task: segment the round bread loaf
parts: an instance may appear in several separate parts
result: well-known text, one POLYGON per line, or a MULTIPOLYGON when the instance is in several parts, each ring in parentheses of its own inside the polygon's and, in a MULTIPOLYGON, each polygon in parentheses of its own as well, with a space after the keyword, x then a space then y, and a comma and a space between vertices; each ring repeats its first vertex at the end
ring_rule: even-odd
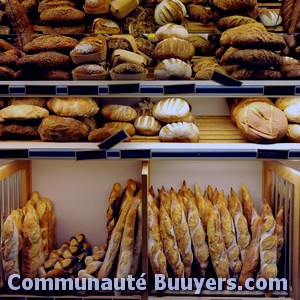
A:
POLYGON ((89 133, 89 128, 82 122, 78 120, 71 118, 61 117, 51 115, 53 116, 48 116, 43 119, 38 129, 38 131, 42 140, 48 142, 75 142, 80 141, 86 139, 89 133))
POLYGON ((25 105, 23 104, 33 105, 41 107, 46 108, 47 100, 42 98, 32 98, 28 97, 30 98, 13 98, 8 101, 8 105, 25 105))
POLYGON ((274 106, 264 102, 253 102, 240 108, 236 116, 237 127, 241 130, 242 133, 248 140, 259 143, 273 143, 278 141, 286 135, 287 131, 288 124, 287 119, 284 113, 280 110, 274 106))
POLYGON ((158 134, 161 128, 161 126, 159 122, 152 116, 140 116, 135 120, 134 125, 138 134, 149 136, 153 136, 158 134))
POLYGON ((182 121, 189 113, 190 111, 190 107, 188 103, 184 99, 180 98, 167 98, 162 100, 161 100, 154 105, 152 113, 155 118, 160 121, 165 123, 178 122, 182 121))
POLYGON ((0 118, 7 120, 10 119, 40 119, 45 117, 49 115, 49 113, 47 109, 34 105, 24 104, 22 105, 11 105, 4 108, 0 111, 0 118))
POLYGON ((129 134, 127 135, 133 136, 135 133, 135 128, 131 123, 125 122, 108 122, 103 125, 103 128, 111 128, 119 130, 117 131, 123 130, 127 132, 129 134))
POLYGON ((187 12, 185 5, 179 0, 164 0, 156 6, 154 14, 155 22, 160 25, 163 25, 168 23, 179 22, 183 21, 184 17, 186 16, 187 12))
POLYGON ((130 122, 136 119, 137 115, 137 113, 132 107, 123 105, 106 105, 102 108, 101 112, 106 121, 111 121, 126 122, 130 122))
POLYGON ((300 103, 300 98, 298 97, 285 97, 281 98, 278 98, 275 103, 276 107, 283 111, 289 106, 291 105, 300 103))
POLYGON ((280 25, 282 22, 282 18, 278 13, 273 11, 263 10, 261 14, 260 12, 259 18, 262 23, 267 27, 276 26, 280 25))
POLYGON ((99 108, 96 101, 91 98, 85 98, 83 97, 77 98, 73 97, 75 98, 51 98, 47 103, 48 109, 54 112, 56 115, 66 117, 90 117, 96 114, 99 110, 99 108))
POLYGON ((284 112, 289 122, 294 123, 300 123, 300 102, 296 103, 294 103, 285 108, 283 112, 284 112))
POLYGON ((195 143, 199 142, 200 134, 199 130, 195 124, 191 123, 181 122, 177 122, 179 123, 172 123, 168 124, 163 127, 162 128, 159 133, 159 137, 161 142, 180 142, 195 143))
POLYGON ((300 141, 300 124, 289 124, 286 136, 289 142, 299 143, 300 141))
POLYGON ((176 24, 172 23, 168 23, 170 24, 166 24, 158 29, 156 32, 155 36, 158 41, 160 41, 167 38, 174 37, 182 39, 184 39, 188 38, 189 35, 187 30, 181 25, 176 24))

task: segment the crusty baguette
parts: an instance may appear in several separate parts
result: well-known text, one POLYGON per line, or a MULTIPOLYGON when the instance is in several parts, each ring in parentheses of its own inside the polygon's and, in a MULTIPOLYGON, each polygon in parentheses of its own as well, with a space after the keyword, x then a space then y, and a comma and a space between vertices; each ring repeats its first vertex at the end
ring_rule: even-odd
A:
POLYGON ((159 198, 160 206, 164 206, 165 209, 169 216, 171 216, 171 197, 170 193, 166 192, 164 188, 163 188, 159 190, 159 198))
POLYGON ((243 213, 242 205, 235 191, 231 188, 228 204, 229 211, 234 222, 236 231, 237 241, 241 254, 241 258, 243 265, 245 260, 244 257, 245 251, 248 246, 249 246, 251 238, 248 229, 247 221, 243 213))
POLYGON ((217 207, 219 212, 221 224, 221 228, 228 257, 230 270, 234 278, 238 278, 240 272, 242 268, 242 263, 240 259, 240 250, 237 244, 235 227, 231 216, 227 208, 225 203, 223 202, 222 198, 218 198, 220 199, 217 204, 217 207))
POLYGON ((263 220, 261 216, 260 219, 255 228, 256 232, 253 232, 253 237, 250 243, 250 244, 245 251, 244 256, 244 261, 239 279, 238 284, 245 287, 245 283, 248 278, 253 278, 254 275, 259 265, 260 253, 260 241, 262 230, 262 222, 263 220))
POLYGON ((184 266, 184 270, 185 278, 189 278, 191 274, 191 270, 193 259, 193 254, 191 244, 191 238, 183 206, 177 196, 176 192, 171 192, 171 200, 172 198, 171 207, 171 218, 173 223, 174 229, 175 234, 179 250, 183 260, 184 266))
POLYGON ((149 190, 150 193, 153 198, 155 204, 159 209, 159 204, 158 199, 155 193, 153 186, 151 186, 149 190))
POLYGON ((139 202, 139 199, 135 199, 132 197, 128 196, 123 204, 124 205, 121 214, 115 227, 112 233, 110 241, 105 258, 101 267, 98 273, 98 279, 101 280, 104 278, 108 277, 111 273, 113 268, 115 259, 117 255, 121 241, 124 229, 126 218, 129 211, 132 206, 137 206, 139 202))
POLYGON ((163 247, 159 229, 159 225, 155 215, 151 207, 148 205, 147 209, 148 211, 148 218, 147 222, 149 238, 148 239, 148 254, 152 270, 154 274, 161 274, 165 276, 166 278, 168 277, 167 270, 167 264, 165 255, 163 251, 163 247))
POLYGON ((130 179, 127 182, 126 188, 125 189, 121 197, 120 204, 120 208, 119 215, 120 215, 128 198, 133 198, 137 188, 137 184, 134 180, 130 179))
POLYGON ((247 220, 249 228, 251 229, 251 234, 253 239, 253 234, 257 231, 256 228, 257 225, 260 219, 260 217, 256 209, 253 201, 251 197, 250 198, 250 194, 245 185, 243 184, 241 188, 242 199, 242 203, 244 208, 244 214, 247 220))
POLYGON ((139 204, 140 206, 141 200, 138 196, 134 200, 137 201, 136 205, 132 206, 127 214, 120 246, 120 250, 117 269, 117 273, 116 278, 126 278, 130 274, 130 270, 133 262, 134 237, 135 231, 136 217, 139 204))
POLYGON ((160 206, 159 220, 160 232, 163 245, 163 249, 166 256, 166 258, 172 269, 175 277, 180 278, 184 278, 184 266, 180 254, 178 247, 174 230, 171 219, 163 205, 160 206))
POLYGON ((206 242, 206 235, 199 215, 198 210, 195 204, 191 198, 185 198, 184 196, 183 200, 185 206, 187 210, 187 221, 191 238, 194 256, 200 267, 199 272, 201 277, 205 277, 205 273, 208 266, 209 252, 208 246, 206 242))
POLYGON ((106 214, 107 220, 106 225, 108 232, 107 244, 109 244, 110 238, 114 227, 117 221, 117 216, 118 216, 117 212, 118 206, 120 199, 121 186, 120 183, 115 183, 112 188, 112 190, 110 194, 108 202, 109 202, 108 207, 106 214))
POLYGON ((213 203, 213 196, 214 192, 212 186, 210 185, 208 185, 206 191, 208 199, 213 203))
POLYGON ((282 207, 279 211, 276 216, 276 224, 277 242, 277 262, 278 262, 281 256, 281 251, 283 247, 284 241, 284 206, 282 206, 282 207))
POLYGON ((129 274, 133 276, 135 276, 137 272, 142 251, 142 245, 143 247, 142 240, 142 204, 140 203, 137 210, 137 215, 138 221, 137 226, 136 235, 134 243, 133 252, 133 256, 132 263, 129 274))
POLYGON ((147 199, 148 201, 148 206, 149 204, 152 209, 157 219, 158 219, 159 215, 159 210, 157 206, 154 201, 153 197, 149 191, 147 199))
POLYGON ((48 210, 48 243, 49 251, 53 250, 51 249, 56 249, 56 218, 54 213, 53 204, 51 200, 45 197, 43 197, 43 201, 46 203, 48 210))
POLYGON ((216 274, 218 278, 229 278, 229 263, 222 233, 221 226, 220 215, 219 217, 218 208, 214 207, 210 215, 207 226, 207 232, 209 251, 210 255, 216 274))

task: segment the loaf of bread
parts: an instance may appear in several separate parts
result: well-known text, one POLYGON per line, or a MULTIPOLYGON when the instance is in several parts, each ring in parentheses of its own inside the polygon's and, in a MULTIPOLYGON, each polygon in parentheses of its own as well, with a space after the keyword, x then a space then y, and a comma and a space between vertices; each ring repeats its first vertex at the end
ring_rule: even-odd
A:
POLYGON ((261 102, 253 102, 239 109, 236 118, 237 126, 241 131, 244 136, 248 139, 255 142, 264 143, 271 143, 276 142, 283 138, 287 132, 287 128, 288 124, 287 119, 284 113, 280 110, 274 106, 261 102))
POLYGON ((121 130, 125 130, 126 131, 128 135, 133 136, 135 133, 135 126, 128 122, 108 122, 103 125, 103 128, 111 128, 115 129, 119 131, 121 130))
POLYGON ((30 140, 39 139, 38 127, 40 123, 40 121, 35 122, 29 121, 12 121, 0 123, 0 137, 1 139, 16 140, 30 140))
POLYGON ((140 21, 142 21, 146 19, 148 15, 148 11, 142 6, 139 5, 126 16, 122 21, 123 21, 122 24, 123 28, 127 31, 129 30, 129 27, 130 23, 140 21))
POLYGON ((57 26, 58 24, 63 25, 69 25, 81 23, 84 23, 85 19, 85 14, 84 12, 72 7, 68 6, 60 6, 52 8, 42 11, 40 15, 40 20, 45 23, 51 25, 55 25, 57 26))
POLYGON ((117 22, 108 19, 102 18, 97 18, 93 21, 92 31, 96 34, 119 34, 121 31, 121 29, 117 22))
POLYGON ((0 118, 5 119, 3 120, 15 119, 13 120, 20 119, 40 119, 45 117, 49 115, 49 113, 47 109, 34 105, 25 104, 23 104, 18 105, 11 105, 6 107, 1 110, 0 111, 0 118))
POLYGON ((286 136, 289 142, 299 143, 300 141, 300 124, 289 124, 286 136))
POLYGON ((185 5, 180 1, 178 0, 163 0, 162 2, 157 5, 156 5, 154 14, 155 22, 160 25, 163 25, 169 23, 178 22, 182 22, 185 17, 187 13, 185 5))
POLYGON ((84 97, 64 98, 60 98, 56 97, 48 100, 47 105, 48 109, 55 113, 56 115, 64 117, 90 117, 96 114, 99 110, 99 108, 96 101, 91 98, 84 97))
POLYGON ((108 71, 106 67, 98 64, 85 64, 77 66, 74 70, 73 68, 72 73, 73 80, 104 80, 108 78, 108 71))
MULTIPOLYGON (((287 0, 283 2, 281 14, 283 19, 283 26, 285 31, 287 31, 289 30, 291 22, 291 16, 293 11, 294 1, 295 0, 287 0)), ((289 31, 291 34, 292 32, 289 31)))
POLYGON ((189 60, 194 56, 195 52, 195 50, 192 44, 186 40, 185 40, 172 37, 163 40, 156 45, 155 50, 155 56, 160 60, 162 60, 168 58, 177 58, 185 61, 189 60))
POLYGON ((186 39, 189 35, 187 30, 186 29, 186 28, 181 25, 176 24, 172 23, 169 23, 162 26, 156 31, 155 36, 158 41, 159 41, 163 40, 167 38, 174 37, 182 39, 186 39))
POLYGON ((16 97, 18 98, 13 98, 9 99, 8 103, 8 107, 10 105, 20 105, 24 104, 29 105, 35 105, 41 107, 46 108, 47 102, 47 100, 43 98, 28 97, 26 98, 20 98, 16 97))
POLYGON ((176 123, 172 123, 168 124, 161 128, 161 129, 159 133, 159 137, 161 142, 182 142, 195 143, 199 142, 200 135, 199 130, 196 125, 192 123, 180 122, 176 123))
POLYGON ((170 59, 165 59, 162 61, 155 67, 154 72, 154 78, 158 80, 179 80, 177 79, 185 80, 189 80, 192 76, 192 70, 191 66, 187 63, 179 59, 175 58, 168 58, 170 59))
POLYGON ((86 14, 104 14, 109 12, 109 6, 110 4, 108 0, 85 0, 84 6, 83 7, 86 14))
POLYGON ((103 128, 104 127, 100 128, 94 129, 88 134, 88 141, 91 142, 102 142, 109 138, 110 137, 118 133, 120 130, 113 128, 103 128))
POLYGON ((39 4, 38 8, 38 12, 39 14, 44 10, 60 6, 65 6, 76 7, 76 4, 74 2, 67 0, 54 0, 56 1, 50 0, 42 0, 39 4))
POLYGON ((253 8, 257 3, 257 1, 255 0, 247 0, 239 1, 235 0, 231 1, 221 0, 213 0, 213 5, 217 8, 224 11, 239 10, 245 10, 253 8))
POLYGON ((283 111, 287 118, 289 122, 294 123, 300 123, 300 103, 294 103, 292 104, 291 104, 287 107, 283 111))
POLYGON ((165 98, 156 103, 153 108, 152 113, 155 118, 160 121, 163 122, 167 123, 172 122, 178 122, 182 120, 190 111, 190 106, 188 102, 182 98, 165 98))
POLYGON ((126 122, 130 122, 136 119, 137 115, 137 113, 132 107, 123 105, 104 105, 101 111, 102 114, 106 121, 111 121, 126 122))
POLYGON ((195 50, 195 55, 213 55, 214 53, 213 45, 210 41, 205 38, 201 36, 193 35, 192 35, 187 38, 186 39, 194 46, 195 50))
POLYGON ((121 49, 117 49, 112 53, 111 60, 112 66, 114 66, 118 65, 122 63, 134 63, 142 66, 146 66, 147 64, 147 60, 145 56, 129 51, 121 49))
POLYGON ((258 22, 254 19, 249 17, 237 15, 231 15, 233 16, 224 17, 219 19, 215 24, 217 28, 221 31, 224 31, 230 28, 238 27, 238 26, 246 24, 252 24, 258 22))
POLYGON ((0 67, 0 79, 3 80, 10 80, 14 79, 15 73, 15 71, 7 67, 1 66, 0 67))
POLYGON ((207 10, 204 6, 197 4, 199 5, 194 4, 190 4, 188 5, 187 6, 187 11, 189 16, 191 20, 199 22, 203 24, 207 24, 211 22, 213 20, 213 16, 210 10, 207 10))
POLYGON ((232 77, 239 80, 272 80, 281 79, 282 75, 280 71, 277 71, 273 69, 265 69, 261 70, 257 69, 246 69, 242 68, 244 69, 239 69, 232 72, 230 75, 232 77))
POLYGON ((300 98, 298 97, 280 97, 282 98, 278 98, 275 103, 276 107, 283 111, 288 107, 295 104, 299 104, 300 102, 300 98))
POLYGON ((73 142, 80 141, 86 139, 89 133, 89 129, 83 122, 76 120, 72 118, 55 116, 48 116, 43 119, 41 124, 38 129, 40 136, 43 141, 54 142, 73 142))
POLYGON ((134 125, 136 130, 138 134, 149 136, 157 135, 159 132, 161 128, 161 125, 154 117, 150 116, 140 116, 134 121, 134 125))
POLYGON ((274 11, 273 11, 266 9, 262 9, 262 11, 259 15, 259 18, 262 23, 267 27, 275 27, 281 24, 282 22, 282 18, 280 14, 274 11))
POLYGON ((110 75, 113 80, 142 80, 146 79, 148 72, 148 70, 141 65, 134 63, 122 63, 112 68, 110 72, 110 75))
POLYGON ((3 266, 3 270, 6 281, 9 277, 14 274, 20 274, 20 270, 19 259, 20 253, 22 246, 22 234, 21 236, 23 214, 21 210, 13 210, 9 216, 6 219, 3 225, 1 235, 2 233, 1 246, 1 254, 3 266))
POLYGON ((237 195, 233 189, 231 187, 231 191, 228 200, 228 208, 234 223, 236 231, 237 243, 239 247, 241 254, 241 258, 243 266, 245 262, 245 252, 250 243, 251 239, 251 237, 248 230, 248 226, 247 221, 243 213, 243 210, 242 205, 237 195))
POLYGON ((224 68, 220 66, 218 62, 215 58, 211 57, 202 57, 194 61, 193 68, 193 70, 195 74, 195 79, 200 80, 210 80, 214 72, 216 71, 222 74, 227 75, 228 75, 224 68))

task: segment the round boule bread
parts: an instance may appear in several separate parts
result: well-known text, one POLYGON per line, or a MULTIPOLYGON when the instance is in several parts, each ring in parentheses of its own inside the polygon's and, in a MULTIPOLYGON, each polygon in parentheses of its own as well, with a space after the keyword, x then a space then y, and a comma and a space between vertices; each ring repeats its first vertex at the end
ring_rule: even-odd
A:
POLYGON ((161 142, 178 142, 195 143, 199 142, 200 134, 199 130, 195 124, 191 123, 182 122, 178 122, 176 123, 172 123, 168 124, 161 128, 160 132, 159 133, 159 137, 161 142))
POLYGON ((160 121, 166 123, 177 122, 181 121, 189 114, 190 110, 190 106, 188 102, 181 98, 167 98, 161 100, 154 105, 152 113, 155 118, 160 121))
POLYGON ((172 23, 170 23, 162 26, 156 31, 155 36, 158 41, 160 41, 167 38, 174 37, 182 39, 184 39, 188 38, 189 35, 187 30, 186 29, 186 28, 181 25, 176 24, 172 23))
POLYGON ((286 117, 284 113, 280 110, 274 106, 264 102, 253 102, 240 108, 237 114, 236 118, 237 126, 241 131, 241 132, 248 140, 259 143, 272 143, 276 142, 280 140, 286 135, 288 126, 288 122, 286 117))
POLYGON ((289 106, 291 105, 300 103, 300 97, 284 97, 282 98, 278 98, 275 103, 276 107, 280 109, 280 110, 284 110, 289 106))
POLYGON ((50 99, 47 103, 48 109, 54 112, 56 115, 64 117, 90 117, 96 114, 99 110, 99 108, 96 101, 91 98, 83 97, 59 98, 55 97, 50 99))
POLYGON ((108 105, 104 105, 101 111, 102 114, 105 120, 110 121, 126 122, 130 122, 135 120, 137 116, 137 114, 136 110, 129 106, 123 105, 116 105, 110 104, 108 105))
POLYGON ((7 120, 10 119, 38 119, 43 118, 49 115, 49 111, 47 109, 34 105, 24 104, 20 104, 22 105, 11 105, 4 108, 0 111, 0 118, 7 120))
POLYGON ((161 124, 152 116, 140 116, 135 120, 134 125, 138 134, 143 135, 149 136, 153 136, 158 134, 161 128, 161 124))
POLYGON ((128 122, 108 122, 103 125, 103 128, 110 128, 117 129, 118 131, 122 130, 126 131, 128 135, 133 136, 135 133, 135 129, 134 125, 128 122))
POLYGON ((39 98, 37 97, 35 98, 31 97, 33 98, 27 97, 29 98, 13 98, 8 101, 8 105, 22 105, 26 104, 29 105, 33 105, 41 107, 46 108, 47 104, 47 100, 43 98, 39 98))
POLYGON ((154 13, 155 22, 160 25, 163 25, 169 23, 178 22, 182 22, 185 17, 187 13, 187 11, 185 5, 179 0, 163 0, 162 2, 157 5, 156 5, 154 13))
POLYGON ((298 143, 300 142, 300 124, 289 124, 288 126, 287 135, 286 133, 287 140, 291 142, 298 143))
POLYGON ((89 133, 89 128, 82 122, 73 118, 55 116, 51 115, 44 118, 39 126, 38 131, 42 140, 48 142, 75 142, 80 141, 86 139, 89 133))
POLYGON ((284 112, 289 122, 294 123, 300 123, 300 102, 298 103, 294 103, 285 108, 283 112, 284 112))

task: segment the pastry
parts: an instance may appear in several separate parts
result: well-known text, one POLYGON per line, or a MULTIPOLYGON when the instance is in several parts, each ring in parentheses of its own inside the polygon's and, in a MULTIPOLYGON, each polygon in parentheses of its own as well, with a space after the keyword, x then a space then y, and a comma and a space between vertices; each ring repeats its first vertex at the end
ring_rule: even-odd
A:
POLYGON ((125 122, 108 122, 110 123, 105 123, 103 126, 103 128, 111 128, 119 130, 117 131, 124 130, 126 131, 128 135, 133 136, 135 133, 135 128, 131 123, 125 122))
POLYGON ((20 105, 22 104, 18 105, 13 105, 3 108, 0 112, 0 117, 5 120, 10 119, 40 119, 45 117, 50 113, 44 108, 33 105, 26 104, 20 105))
POLYGON ((266 103, 260 102, 253 102, 241 108, 238 112, 236 118, 237 126, 241 131, 244 136, 251 141, 255 142, 264 143, 273 143, 278 141, 284 137, 287 131, 288 122, 286 117, 284 113, 277 108, 273 106, 266 103))
POLYGON ((168 98, 161 100, 154 105, 153 110, 152 112, 154 117, 158 120, 162 122, 168 123, 169 122, 178 122, 182 120, 190 111, 190 106, 187 101, 181 98, 168 98))
POLYGON ((84 123, 79 121, 72 118, 63 117, 55 116, 46 116, 43 120, 38 130, 41 137, 42 141, 53 142, 73 142, 80 141, 86 139, 89 133, 89 129, 84 123))
POLYGON ((96 102, 96 101, 91 98, 85 98, 81 97, 77 98, 59 98, 55 97, 57 98, 52 98, 48 100, 47 105, 48 109, 54 112, 56 115, 64 117, 90 117, 96 114, 99 110, 99 108, 96 102))
POLYGON ((24 46, 24 51, 29 54, 32 54, 47 51, 53 51, 58 52, 64 54, 69 54, 69 52, 79 43, 76 39, 69 37, 61 35, 43 35, 35 38, 30 42, 24 46))
POLYGON ((217 28, 221 31, 225 31, 227 29, 237 27, 241 25, 257 23, 258 22, 254 19, 249 17, 237 15, 233 15, 233 16, 224 17, 219 19, 215 24, 217 28))
POLYGON ((195 49, 195 55, 212 55, 213 53, 213 47, 212 43, 203 37, 201 36, 200 36, 193 35, 186 38, 194 47, 195 49))
POLYGON ((137 113, 134 109, 129 106, 121 105, 104 105, 101 111, 102 114, 105 119, 105 120, 109 121, 126 122, 130 122, 136 119, 137 115, 137 113))
POLYGON ((300 141, 300 125, 298 124, 289 124, 286 136, 289 142, 299 143, 300 141))
POLYGON ((55 25, 57 26, 58 24, 62 25, 66 25, 82 23, 85 21, 85 16, 84 12, 70 6, 60 6, 52 8, 42 11, 40 15, 40 20, 45 23, 49 25, 55 25))
POLYGON ((147 10, 143 7, 142 6, 138 6, 126 16, 123 21, 123 28, 127 31, 129 31, 129 26, 131 22, 142 21, 146 19, 148 15, 148 14, 147 10))
POLYGON ((167 38, 174 37, 182 39, 187 39, 189 35, 187 30, 182 25, 178 25, 173 23, 170 23, 162 26, 156 31, 155 36, 157 40, 158 42, 167 38))
POLYGON ((184 142, 195 143, 199 142, 200 135, 199 130, 196 125, 192 123, 180 122, 176 123, 172 123, 168 124, 163 127, 162 128, 159 133, 159 137, 161 142, 184 142))
POLYGON ((162 61, 155 67, 154 72, 154 78, 157 80, 189 80, 192 76, 192 70, 191 66, 187 63, 177 58, 168 58, 170 59, 165 59, 162 61))
POLYGON ((153 117, 151 116, 140 116, 134 121, 134 125, 136 130, 138 134, 149 136, 158 135, 159 132, 161 127, 160 123, 153 117))
POLYGON ((190 59, 194 56, 195 50, 192 44, 188 41, 171 37, 173 38, 168 38, 163 40, 156 45, 155 50, 155 55, 158 59, 162 60, 168 58, 178 58, 185 61, 190 59))
POLYGON ((115 22, 111 20, 103 18, 96 18, 93 22, 92 28, 92 32, 96 34, 119 34, 121 31, 121 29, 119 25, 115 22))
POLYGON ((192 4, 188 4, 187 7, 188 14, 191 20, 199 22, 203 24, 207 24, 211 22, 213 20, 213 16, 211 13, 211 12, 201 5, 192 4))
POLYGON ((155 22, 160 25, 163 25, 169 23, 178 22, 182 22, 185 17, 187 13, 186 9, 184 5, 181 1, 177 0, 163 0, 162 2, 158 4, 155 8, 154 14, 155 22))

